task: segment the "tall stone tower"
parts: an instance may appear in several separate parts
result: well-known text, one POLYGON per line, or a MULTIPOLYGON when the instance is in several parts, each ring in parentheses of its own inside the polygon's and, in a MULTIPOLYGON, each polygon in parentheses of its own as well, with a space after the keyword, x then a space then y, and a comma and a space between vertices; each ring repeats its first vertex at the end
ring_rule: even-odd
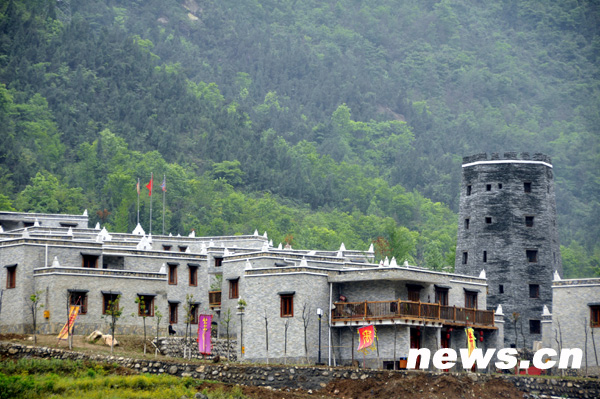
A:
POLYGON ((457 246, 454 271, 461 274, 478 275, 484 270, 488 279, 487 296, 487 309, 495 309, 501 304, 505 315, 504 335, 506 348, 513 345, 516 338, 518 347, 532 348, 533 341, 541 341, 541 315, 545 304, 551 310, 552 300, 552 281, 555 270, 562 278, 562 264, 556 222, 556 208, 552 165, 549 157, 543 154, 520 154, 509 152, 502 157, 496 153, 491 154, 491 159, 484 153, 463 158, 457 246), (516 329, 513 317, 518 314, 516 329))

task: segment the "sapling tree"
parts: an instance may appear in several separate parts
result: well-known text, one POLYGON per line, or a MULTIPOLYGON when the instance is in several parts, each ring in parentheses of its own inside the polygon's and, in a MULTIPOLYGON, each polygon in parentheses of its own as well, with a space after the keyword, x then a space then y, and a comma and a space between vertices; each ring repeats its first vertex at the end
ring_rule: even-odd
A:
POLYGON ((40 298, 42 291, 36 291, 34 294, 30 295, 31 306, 31 310, 33 321, 33 325, 34 343, 38 344, 37 343, 37 316, 38 310, 39 308, 43 308, 44 305, 39 304, 40 298))
POLYGON ((304 340, 305 358, 307 363, 309 362, 308 355, 307 334, 308 324, 309 326, 310 320, 310 313, 311 309, 310 305, 305 302, 303 305, 302 312, 302 317, 304 333, 304 340))
POLYGON ((287 365, 287 334, 289 326, 289 319, 285 319, 284 326, 284 364, 287 365))
MULTIPOLYGON (((146 355, 147 350, 147 346, 146 339, 147 341, 146 326, 146 318, 151 316, 151 310, 146 301, 144 296, 138 296, 135 300, 135 302, 138 306, 138 316, 143 319, 143 329, 144 337, 143 341, 144 347, 144 355, 146 355)), ((133 312, 131 316, 136 316, 133 312)))
POLYGON ((117 294, 116 298, 109 300, 105 311, 104 317, 108 318, 111 334, 111 355, 113 352, 114 348, 116 325, 123 312, 123 309, 120 309, 119 302, 121 296, 117 294))
POLYGON ((221 321, 221 322, 225 327, 226 332, 227 348, 227 359, 230 360, 230 325, 234 322, 232 318, 233 316, 231 311, 228 307, 227 312, 225 312, 221 321))

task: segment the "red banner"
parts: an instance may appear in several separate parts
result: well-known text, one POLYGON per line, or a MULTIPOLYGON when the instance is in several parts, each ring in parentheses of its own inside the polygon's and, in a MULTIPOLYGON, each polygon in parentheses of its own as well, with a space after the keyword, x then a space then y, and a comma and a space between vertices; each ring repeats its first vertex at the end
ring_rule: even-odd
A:
POLYGON ((212 315, 200 315, 199 319, 198 328, 198 336, 199 352, 204 355, 211 355, 211 331, 212 315))
POLYGON ((376 338, 376 334, 374 326, 370 325, 371 326, 366 326, 358 329, 359 339, 359 346, 357 351, 360 351, 369 347, 373 345, 376 338))

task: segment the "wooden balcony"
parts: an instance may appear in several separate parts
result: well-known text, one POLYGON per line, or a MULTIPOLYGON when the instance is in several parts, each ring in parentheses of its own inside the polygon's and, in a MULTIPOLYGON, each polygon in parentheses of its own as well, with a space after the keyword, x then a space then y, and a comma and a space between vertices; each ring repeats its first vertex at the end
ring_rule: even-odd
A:
POLYGON ((209 307, 212 308, 220 308, 221 306, 221 291, 209 291, 209 307))
POLYGON ((427 322, 437 322, 445 325, 460 326, 471 326, 481 328, 494 328, 494 311, 482 310, 442 305, 438 304, 396 300, 397 301, 355 302, 334 302, 335 308, 332 312, 332 322, 364 321, 371 322, 400 319, 427 322))

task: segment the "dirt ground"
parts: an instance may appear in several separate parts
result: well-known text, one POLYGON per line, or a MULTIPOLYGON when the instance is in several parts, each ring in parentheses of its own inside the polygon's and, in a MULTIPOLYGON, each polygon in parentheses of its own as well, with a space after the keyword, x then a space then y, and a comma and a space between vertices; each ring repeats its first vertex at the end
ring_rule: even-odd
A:
MULTIPOLYGON (((373 378, 362 380, 343 379, 331 381, 324 389, 316 391, 307 391, 299 389, 279 390, 272 390, 264 387, 238 386, 244 394, 251 398, 262 399, 306 399, 311 398, 334 399, 392 399, 396 398, 409 399, 456 399, 463 398, 494 399, 501 398, 512 399, 523 398, 523 393, 510 384, 500 379, 494 379, 484 383, 474 381, 467 375, 458 375, 450 374, 434 375, 423 373, 416 373, 407 376, 400 374, 391 373, 379 378, 373 378)), ((144 358, 142 340, 136 336, 121 336, 116 338, 120 341, 119 347, 115 347, 114 355, 139 358, 144 358)), ((83 336, 74 336, 74 350, 89 353, 99 353, 110 354, 110 348, 100 344, 94 344, 86 342, 83 336)), ((37 346, 68 348, 65 341, 57 342, 55 336, 39 335, 37 346)), ((14 334, 0 334, 0 340, 16 342, 24 344, 33 345, 32 337, 28 335, 14 334)), ((235 385, 218 383, 203 383, 199 389, 231 391, 235 385)), ((154 358, 154 348, 148 343, 146 358, 154 358)), ((175 360, 158 355, 158 359, 162 361, 175 360)))
MULTIPOLYGON (((379 379, 354 380, 346 379, 332 381, 323 389, 311 393, 301 390, 275 390, 259 387, 240 386, 243 393, 251 398, 262 399, 306 399, 310 398, 337 399, 392 399, 396 398, 407 399, 460 399, 464 398, 491 399, 505 398, 510 399, 522 399, 525 395, 512 385, 499 379, 495 379, 484 383, 475 382, 467 376, 445 375, 431 375, 423 373, 415 373, 415 375, 407 376, 395 374, 379 379)), ((207 384, 202 387, 218 388, 228 391, 234 387, 223 384, 207 384)))

